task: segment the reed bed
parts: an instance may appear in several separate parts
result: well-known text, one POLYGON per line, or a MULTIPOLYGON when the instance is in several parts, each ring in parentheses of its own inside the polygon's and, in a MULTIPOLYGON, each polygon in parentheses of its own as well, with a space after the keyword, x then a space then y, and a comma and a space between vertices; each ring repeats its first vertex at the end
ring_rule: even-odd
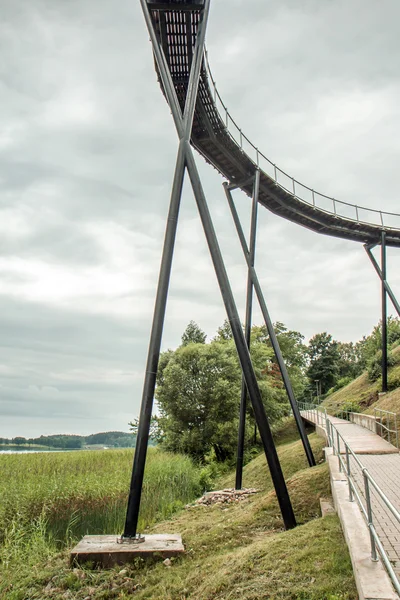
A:
MULTIPOLYGON (((33 524, 38 524, 60 546, 87 533, 96 534, 118 534, 123 528, 133 456, 132 450, 85 451, 20 455, 0 455, 0 544, 4 545, 11 532, 29 530, 33 524)), ((142 530, 156 520, 170 516, 174 511, 203 492, 201 469, 187 457, 163 452, 155 448, 150 448, 145 473, 139 526, 142 530)))

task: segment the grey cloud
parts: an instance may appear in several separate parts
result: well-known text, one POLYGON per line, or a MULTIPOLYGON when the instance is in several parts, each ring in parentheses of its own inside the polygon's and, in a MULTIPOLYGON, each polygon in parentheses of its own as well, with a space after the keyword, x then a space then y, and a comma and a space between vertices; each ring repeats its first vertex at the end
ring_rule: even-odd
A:
MULTIPOLYGON (((102 429, 126 429, 127 421, 138 414, 152 312, 177 144, 173 123, 156 78, 151 48, 138 2, 95 0, 6 0, 2 5, 0 37, 0 435, 34 435, 67 431, 88 433, 102 429)), ((400 151, 398 2, 375 3, 314 0, 273 3, 257 0, 212 1, 208 38, 209 57, 220 92, 238 123, 271 159, 309 185, 342 199, 388 210, 398 210, 397 173, 400 151)), ((326 329, 339 339, 355 340, 367 333, 379 319, 379 282, 361 246, 315 234, 260 210, 257 265, 273 320, 280 320, 308 336, 326 329)), ((188 181, 184 191, 162 348, 175 347, 189 319, 195 319, 211 338, 225 317, 224 309, 188 181)), ((198 157, 198 164, 241 316, 244 312, 246 268, 223 193, 220 176, 198 157)), ((400 293, 398 253, 389 251, 389 274, 392 288, 400 293)), ((249 199, 238 193, 237 206, 248 229, 249 199)), ((258 309, 253 320, 262 322, 258 309)))

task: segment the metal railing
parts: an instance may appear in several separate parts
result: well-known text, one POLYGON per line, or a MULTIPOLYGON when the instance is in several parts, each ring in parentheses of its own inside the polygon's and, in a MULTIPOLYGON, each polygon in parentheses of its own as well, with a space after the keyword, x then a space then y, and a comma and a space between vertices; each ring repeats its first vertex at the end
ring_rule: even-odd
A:
POLYGON ((397 414, 393 412, 377 408, 374 408, 374 414, 376 425, 377 434, 392 444, 399 448, 399 440, 397 418, 397 414))
POLYGON ((363 224, 379 226, 384 229, 400 230, 400 214, 373 209, 345 202, 321 193, 302 183, 281 169, 261 152, 242 131, 229 112, 219 93, 209 65, 207 51, 205 51, 204 64, 212 98, 221 118, 224 123, 229 134, 234 141, 251 160, 279 186, 298 200, 308 205, 333 216, 341 217, 346 220, 363 224))
POLYGON ((400 528, 400 513, 392 503, 350 447, 346 441, 327 415, 325 408, 318 406, 299 402, 299 409, 315 417, 313 421, 318 423, 321 419, 320 415, 325 411, 325 420, 328 443, 337 457, 339 465, 339 471, 344 473, 347 479, 349 494, 349 501, 353 502, 355 498, 369 530, 371 550, 371 560, 377 561, 379 555, 391 579, 395 589, 400 595, 400 582, 394 570, 388 555, 376 530, 376 525, 381 524, 385 528, 385 523, 381 523, 381 515, 377 515, 374 509, 371 492, 371 487, 374 491, 374 495, 385 505, 400 528), (363 490, 360 489, 355 477, 357 469, 361 473, 363 484, 363 490), (353 468, 351 465, 353 460, 353 468))
MULTIPOLYGON (((378 408, 374 408, 374 415, 365 415, 352 411, 348 411, 341 409, 336 409, 334 416, 354 423, 375 433, 387 441, 394 446, 399 449, 399 438, 397 414, 393 412, 378 408), (356 421, 358 415, 370 418, 374 426, 371 428, 364 424, 356 421)), ((299 402, 298 405, 304 407, 308 406, 312 411, 316 408, 321 411, 322 407, 312 403, 305 403, 299 402)), ((300 409, 305 411, 305 408, 300 409)))
POLYGON ((309 417, 316 415, 316 424, 326 429, 327 413, 325 407, 320 406, 310 403, 301 402, 297 402, 300 411, 305 413, 309 413, 309 417))

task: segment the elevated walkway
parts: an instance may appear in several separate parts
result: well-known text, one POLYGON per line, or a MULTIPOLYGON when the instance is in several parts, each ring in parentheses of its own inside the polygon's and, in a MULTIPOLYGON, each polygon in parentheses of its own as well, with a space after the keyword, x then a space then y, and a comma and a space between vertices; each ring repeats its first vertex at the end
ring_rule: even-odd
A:
MULTIPOLYGON (((356 455, 372 455, 399 454, 398 449, 375 433, 349 421, 335 417, 329 416, 329 421, 334 425, 340 436, 349 446, 356 455)), ((321 420, 316 413, 319 411, 301 411, 302 418, 308 422, 315 425, 321 425, 321 420)), ((346 450, 344 444, 340 444, 339 450, 341 454, 345 454, 346 450)))
MULTIPOLYGON (((202 65, 191 138, 191 143, 205 159, 225 178, 251 196, 252 192, 252 178, 256 170, 260 170, 259 202, 275 214, 319 233, 369 244, 380 243, 382 230, 386 232, 386 245, 400 247, 400 215, 372 209, 341 201, 316 191, 292 177, 267 158, 246 136, 229 113, 218 92, 205 56, 202 65)), ((205 0, 188 1, 184 0, 147 0, 153 27, 165 56, 179 103, 183 111, 187 93, 194 48, 205 0)))

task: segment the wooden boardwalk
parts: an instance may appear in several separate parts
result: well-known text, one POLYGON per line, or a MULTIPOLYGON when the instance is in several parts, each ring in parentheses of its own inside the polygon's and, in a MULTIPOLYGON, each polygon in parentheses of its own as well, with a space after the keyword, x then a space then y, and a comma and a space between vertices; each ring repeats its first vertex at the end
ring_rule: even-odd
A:
MULTIPOLYGON (((348 421, 334 417, 328 417, 331 422, 354 453, 361 464, 366 469, 395 508, 400 512, 400 457, 399 450, 376 434, 348 421)), ((400 524, 371 485, 371 499, 375 528, 397 576, 400 580, 400 524)), ((362 469, 355 459, 350 457, 350 470, 364 507, 366 509, 365 490, 362 469)), ((309 422, 325 429, 324 424, 321 420, 321 415, 317 417, 314 411, 301 411, 302 417, 309 422)), ((342 455, 346 452, 343 443, 339 451, 342 455)))

